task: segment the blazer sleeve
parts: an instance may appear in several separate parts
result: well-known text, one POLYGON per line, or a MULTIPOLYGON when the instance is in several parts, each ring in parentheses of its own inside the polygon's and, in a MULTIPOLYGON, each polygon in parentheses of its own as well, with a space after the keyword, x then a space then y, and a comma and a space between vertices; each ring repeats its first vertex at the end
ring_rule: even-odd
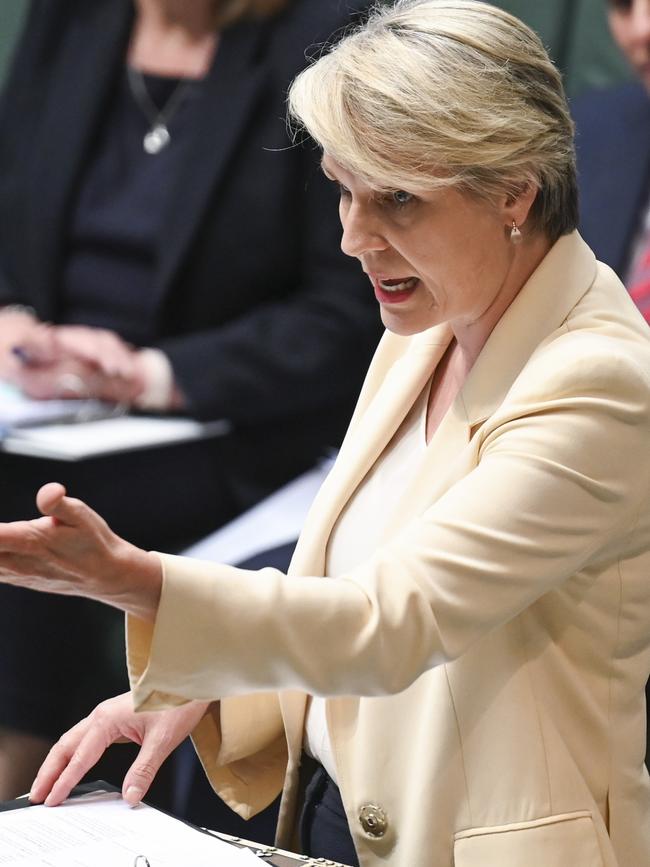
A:
MULTIPOLYGON (((269 805, 281 790, 287 764, 287 747, 278 696, 274 693, 256 693, 212 702, 205 715, 192 732, 192 739, 207 776, 214 789, 229 806, 246 820, 269 805)), ((133 619, 130 624, 128 666, 130 680, 135 681, 141 676, 149 655, 153 630, 151 624, 133 619)), ((175 695, 160 696, 160 707, 172 707, 184 703, 185 699, 175 695)))
POLYGON ((164 586, 148 658, 132 685, 136 705, 145 708, 162 706, 170 696, 204 699, 294 687, 320 696, 397 694, 430 668, 459 657, 476 642, 579 573, 587 583, 599 569, 587 569, 631 549, 630 536, 641 520, 647 536, 650 467, 645 459, 650 432, 650 389, 646 372, 637 359, 590 351, 580 339, 571 355, 557 351, 554 361, 542 352, 520 388, 516 385, 481 441, 477 465, 357 569, 332 578, 289 577, 269 569, 256 572, 164 556, 164 586))

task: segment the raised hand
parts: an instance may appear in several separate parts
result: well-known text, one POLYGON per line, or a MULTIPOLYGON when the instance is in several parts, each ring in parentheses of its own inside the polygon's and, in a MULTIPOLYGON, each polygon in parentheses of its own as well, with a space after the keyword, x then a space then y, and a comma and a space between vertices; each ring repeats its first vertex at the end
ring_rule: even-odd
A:
POLYGON ((0 524, 0 582, 58 594, 82 596, 95 599, 150 621, 154 620, 159 600, 162 581, 161 565, 158 557, 135 547, 112 532, 104 520, 83 502, 67 496, 63 485, 50 483, 41 488, 37 496, 37 505, 43 517, 34 520, 0 524))
POLYGON ((134 712, 130 692, 100 703, 92 713, 63 735, 50 751, 42 765, 31 788, 30 799, 33 803, 44 803, 48 806, 54 806, 66 799, 72 789, 95 764, 112 743, 131 741, 142 746, 137 757, 124 778, 122 789, 123 798, 133 806, 143 799, 162 763, 195 727, 207 709, 208 703, 195 701, 170 710, 149 712, 134 712))

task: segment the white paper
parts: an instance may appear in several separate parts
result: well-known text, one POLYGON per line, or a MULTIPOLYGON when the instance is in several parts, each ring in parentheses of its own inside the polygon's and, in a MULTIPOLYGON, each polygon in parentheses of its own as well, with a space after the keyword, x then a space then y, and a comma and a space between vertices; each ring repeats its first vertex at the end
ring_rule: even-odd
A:
POLYGON ((260 865, 261 861, 249 850, 243 850, 201 832, 170 816, 144 805, 131 809, 117 793, 104 792, 67 800, 61 807, 50 808, 37 806, 0 813, 0 867, 117 867, 132 867, 137 854, 146 856, 151 867, 240 867, 260 865))
POLYGON ((93 417, 108 415, 113 411, 107 405, 95 400, 84 401, 68 399, 64 400, 33 400, 26 397, 15 387, 8 383, 0 381, 0 431, 5 436, 13 427, 65 419, 75 419, 82 415, 89 415, 93 417))
POLYGON ((204 423, 188 418, 169 418, 130 416, 119 417, 71 424, 56 424, 28 427, 12 430, 2 442, 2 449, 7 452, 65 460, 77 460, 98 455, 188 441, 213 436, 222 435, 228 431, 229 425, 224 421, 204 423))
POLYGON ((235 565, 261 552, 295 540, 300 533, 308 511, 315 496, 333 464, 333 460, 328 460, 300 476, 277 491, 240 516, 184 551, 184 555, 204 560, 235 565))

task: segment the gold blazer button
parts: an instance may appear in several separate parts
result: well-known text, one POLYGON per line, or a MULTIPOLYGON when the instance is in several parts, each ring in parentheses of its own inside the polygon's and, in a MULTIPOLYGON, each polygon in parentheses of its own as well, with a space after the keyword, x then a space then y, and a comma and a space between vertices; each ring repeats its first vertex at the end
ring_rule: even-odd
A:
POLYGON ((365 833, 369 836, 375 838, 380 838, 384 836, 388 827, 388 820, 385 811, 379 806, 372 804, 368 804, 361 807, 359 814, 359 821, 365 833))

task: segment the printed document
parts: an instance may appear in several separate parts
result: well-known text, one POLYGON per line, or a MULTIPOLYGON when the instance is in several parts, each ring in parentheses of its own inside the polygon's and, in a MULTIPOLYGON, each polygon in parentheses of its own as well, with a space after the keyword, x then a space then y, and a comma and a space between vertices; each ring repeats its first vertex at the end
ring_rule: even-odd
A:
POLYGON ((58 807, 35 806, 0 813, 0 867, 133 867, 136 856, 145 856, 151 867, 254 867, 264 863, 249 850, 239 849, 146 805, 130 808, 116 792, 96 792, 89 795, 70 799, 58 807))

